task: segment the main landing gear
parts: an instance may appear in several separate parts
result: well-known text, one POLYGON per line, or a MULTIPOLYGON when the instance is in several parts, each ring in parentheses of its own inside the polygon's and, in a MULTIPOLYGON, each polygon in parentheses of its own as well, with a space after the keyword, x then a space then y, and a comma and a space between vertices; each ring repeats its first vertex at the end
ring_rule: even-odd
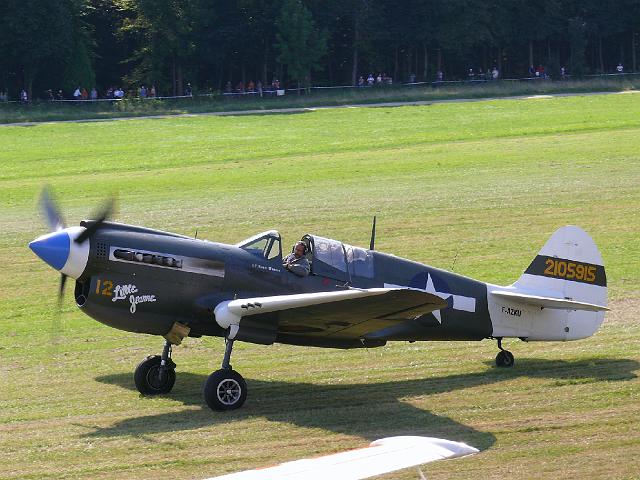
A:
MULTIPOLYGON (((180 344, 183 338, 188 335, 188 330, 182 330, 174 325, 172 332, 178 331, 177 335, 167 335, 162 354, 149 356, 139 364, 134 373, 135 386, 142 395, 155 395, 169 393, 173 388, 176 378, 175 369, 176 365, 171 358, 172 346, 180 344)), ((241 375, 232 369, 230 361, 234 340, 226 337, 225 352, 221 368, 210 375, 204 385, 204 400, 210 408, 216 410, 232 410, 240 408, 245 402, 247 395, 247 384, 241 375)))
POLYGON ((188 326, 175 322, 169 331, 165 336, 165 343, 161 356, 155 355, 149 356, 138 365, 134 373, 134 379, 136 387, 141 394, 146 395, 153 395, 169 393, 172 389, 175 383, 176 377, 175 370, 176 364, 171 360, 172 345, 179 345, 185 337, 189 335, 190 329, 188 326))
POLYGON ((226 338, 225 351, 222 368, 212 373, 205 382, 203 391, 205 400, 208 406, 214 410, 232 410, 240 408, 245 402, 247 395, 247 386, 245 381, 239 373, 233 370, 230 364, 230 359, 234 341, 233 339, 226 338))
POLYGON ((500 350, 497 355, 495 360, 498 367, 513 367, 515 362, 513 354, 509 351, 503 349, 502 344, 502 337, 495 338, 498 343, 498 347, 500 350))
POLYGON ((164 394, 171 391, 175 383, 176 378, 175 369, 176 365, 171 359, 172 344, 166 339, 163 350, 162 355, 155 355, 149 356, 138 365, 135 371, 134 376, 135 385, 139 392, 145 395, 151 395, 164 394))

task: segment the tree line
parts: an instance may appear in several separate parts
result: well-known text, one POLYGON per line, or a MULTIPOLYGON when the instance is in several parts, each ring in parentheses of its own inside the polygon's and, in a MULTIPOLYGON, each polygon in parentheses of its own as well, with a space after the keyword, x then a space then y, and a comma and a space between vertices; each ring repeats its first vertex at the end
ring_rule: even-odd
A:
POLYGON ((189 81, 197 91, 222 91, 226 85, 253 80, 268 84, 275 76, 286 86, 312 83, 318 85, 356 85, 359 77, 383 72, 399 83, 414 75, 417 80, 432 80, 440 70, 446 79, 465 78, 469 69, 499 69, 501 77, 525 77, 531 66, 545 65, 545 71, 555 76, 562 65, 573 76, 613 71, 619 62, 628 71, 636 71, 640 26, 640 0, 417 0, 4 0, 0 26, 0 90, 8 90, 14 97, 21 88, 40 98, 47 89, 71 92, 79 86, 103 90, 110 86, 136 87, 154 84, 161 95, 181 94, 189 81))

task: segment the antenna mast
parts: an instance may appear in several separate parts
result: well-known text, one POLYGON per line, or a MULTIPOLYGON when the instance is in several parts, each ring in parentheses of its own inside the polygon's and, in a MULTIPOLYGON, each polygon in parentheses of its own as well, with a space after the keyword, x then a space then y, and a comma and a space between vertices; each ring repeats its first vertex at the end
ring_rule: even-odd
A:
POLYGON ((376 216, 374 216, 373 219, 372 230, 371 234, 370 245, 369 250, 374 250, 375 243, 376 227, 376 216))

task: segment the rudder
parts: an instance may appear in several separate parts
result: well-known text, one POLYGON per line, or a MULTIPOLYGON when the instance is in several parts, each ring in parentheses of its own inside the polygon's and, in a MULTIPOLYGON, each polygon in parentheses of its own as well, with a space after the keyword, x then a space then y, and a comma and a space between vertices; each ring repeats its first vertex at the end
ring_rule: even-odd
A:
POLYGON ((540 294, 546 294, 576 301, 607 306, 607 291, 606 274, 601 255, 592 238, 583 230, 575 226, 564 226, 557 230, 548 240, 523 274, 512 286, 519 291, 533 291, 540 294))

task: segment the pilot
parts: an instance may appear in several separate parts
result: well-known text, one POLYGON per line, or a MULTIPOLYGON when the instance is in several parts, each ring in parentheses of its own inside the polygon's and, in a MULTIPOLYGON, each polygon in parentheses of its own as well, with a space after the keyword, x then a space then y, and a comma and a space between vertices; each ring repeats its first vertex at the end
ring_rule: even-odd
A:
POLYGON ((310 266, 308 261, 304 255, 305 255, 307 247, 305 243, 299 240, 295 245, 293 252, 283 259, 283 267, 296 275, 303 277, 309 275, 310 271, 310 266))

